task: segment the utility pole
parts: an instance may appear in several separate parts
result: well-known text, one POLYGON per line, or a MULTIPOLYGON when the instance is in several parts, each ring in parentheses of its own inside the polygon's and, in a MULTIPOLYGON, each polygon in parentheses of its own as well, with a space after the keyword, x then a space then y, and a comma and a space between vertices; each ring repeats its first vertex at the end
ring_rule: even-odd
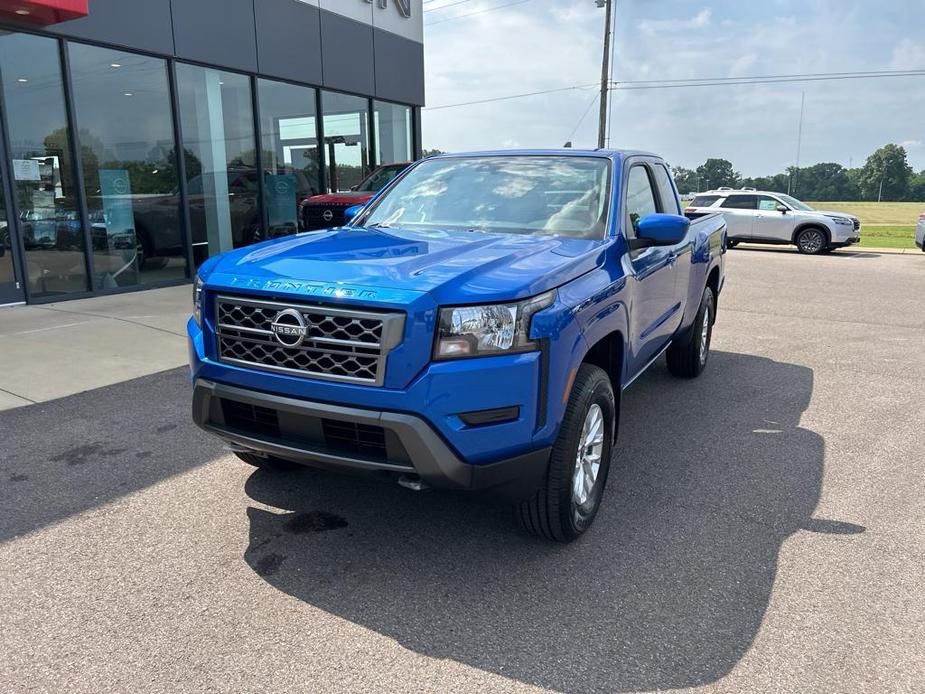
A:
POLYGON ((878 196, 878 203, 882 202, 882 194, 884 181, 885 177, 886 167, 886 162, 884 161, 882 169, 881 181, 880 182, 878 196))
POLYGON ((788 195, 791 194, 791 187, 795 190, 794 180, 798 173, 800 163, 801 149, 802 134, 804 114, 805 96, 805 90, 801 92, 801 102, 800 115, 798 129, 798 134, 796 156, 796 162, 793 173, 788 182, 788 195))
POLYGON ((598 148, 602 150, 605 146, 607 123, 607 112, 608 108, 607 99, 610 79, 609 70, 611 30, 612 6, 612 0, 596 0, 597 8, 606 7, 606 12, 602 68, 599 125, 598 148))

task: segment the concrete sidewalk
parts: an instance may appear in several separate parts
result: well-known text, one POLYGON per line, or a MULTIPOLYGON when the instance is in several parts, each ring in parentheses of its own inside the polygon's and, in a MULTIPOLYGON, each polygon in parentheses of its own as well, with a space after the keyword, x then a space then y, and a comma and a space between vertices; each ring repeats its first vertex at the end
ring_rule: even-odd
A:
POLYGON ((0 410, 51 400, 180 366, 187 362, 185 324, 192 311, 190 285, 34 306, 19 306, 0 309, 0 410))

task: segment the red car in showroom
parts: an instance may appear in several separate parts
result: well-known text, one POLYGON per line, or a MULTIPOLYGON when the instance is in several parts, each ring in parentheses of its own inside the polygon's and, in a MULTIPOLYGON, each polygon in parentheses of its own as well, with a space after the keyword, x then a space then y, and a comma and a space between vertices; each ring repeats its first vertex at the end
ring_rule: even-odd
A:
POLYGON ((305 230, 315 230, 344 225, 344 211, 349 207, 360 204, 364 204, 409 166, 411 161, 380 166, 349 191, 328 193, 310 197, 301 203, 301 218, 305 230))

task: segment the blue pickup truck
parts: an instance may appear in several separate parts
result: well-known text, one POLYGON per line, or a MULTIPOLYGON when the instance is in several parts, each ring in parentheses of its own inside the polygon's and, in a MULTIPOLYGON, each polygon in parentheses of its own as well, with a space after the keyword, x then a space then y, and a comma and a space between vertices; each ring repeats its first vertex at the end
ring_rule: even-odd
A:
POLYGON ((280 470, 293 463, 377 473, 412 489, 436 487, 494 492, 514 501, 517 517, 525 529, 554 541, 572 541, 590 527, 602 499, 618 427, 621 392, 664 352, 673 375, 692 379, 705 369, 723 278, 727 230, 722 215, 684 218, 668 167, 661 158, 644 152, 556 150, 490 152, 430 157, 410 167, 364 207, 349 210, 347 226, 276 239, 211 258, 200 269, 194 285, 195 314, 188 323, 195 423, 224 440, 246 463, 280 470))

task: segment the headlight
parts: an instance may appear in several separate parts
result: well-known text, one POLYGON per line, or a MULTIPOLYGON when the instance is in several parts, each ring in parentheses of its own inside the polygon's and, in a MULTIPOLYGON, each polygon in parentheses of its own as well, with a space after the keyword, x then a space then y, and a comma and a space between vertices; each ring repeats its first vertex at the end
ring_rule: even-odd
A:
POLYGON ((530 351, 538 347, 529 338, 532 315, 554 303, 556 294, 554 290, 523 301, 503 304, 452 307, 441 309, 439 314, 438 337, 434 352, 434 360, 530 351))
POLYGON ((852 219, 841 217, 834 217, 830 218, 837 224, 842 225, 848 225, 853 226, 854 223, 852 219))
POLYGON ((201 298, 203 283, 198 274, 197 274, 194 280, 193 287, 193 299, 194 311, 193 315, 197 324, 201 325, 201 298))

